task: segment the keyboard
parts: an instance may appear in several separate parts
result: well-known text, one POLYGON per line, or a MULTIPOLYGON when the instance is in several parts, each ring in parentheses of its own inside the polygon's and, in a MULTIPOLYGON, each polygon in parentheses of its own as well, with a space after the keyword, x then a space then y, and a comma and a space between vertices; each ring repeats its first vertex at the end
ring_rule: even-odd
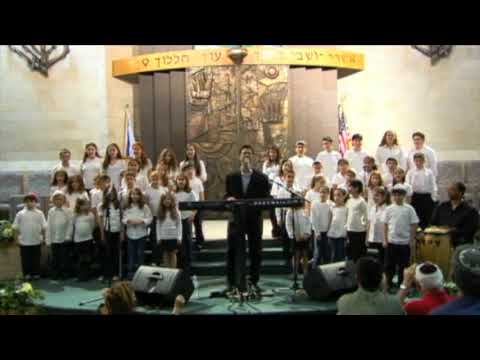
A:
POLYGON ((300 207, 304 205, 304 199, 299 197, 292 197, 294 198, 276 199, 269 198, 253 199, 242 199, 231 201, 218 201, 214 200, 185 202, 179 202, 179 210, 199 210, 222 211, 227 211, 231 210, 235 207, 244 206, 252 207, 258 209, 266 209, 292 207, 300 207))

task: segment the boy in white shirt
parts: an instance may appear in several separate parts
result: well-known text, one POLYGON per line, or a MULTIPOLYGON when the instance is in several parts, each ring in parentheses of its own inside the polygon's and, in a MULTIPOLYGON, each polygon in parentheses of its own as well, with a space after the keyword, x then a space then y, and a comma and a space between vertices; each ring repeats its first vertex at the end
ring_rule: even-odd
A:
POLYGON ((366 152, 362 150, 362 143, 363 139, 362 135, 357 133, 352 136, 352 145, 353 149, 350 149, 346 151, 344 158, 348 160, 351 166, 356 172, 358 175, 363 169, 364 159, 368 156, 366 152))
POLYGON ((48 211, 46 238, 46 243, 50 250, 51 248, 52 260, 52 279, 55 280, 59 278, 63 279, 67 276, 68 256, 68 249, 67 242, 71 242, 72 232, 72 225, 73 212, 68 208, 64 206, 66 201, 64 193, 58 190, 52 195, 52 199, 54 206, 48 211))
POLYGON ((80 168, 70 164, 71 156, 71 151, 67 149, 62 149, 59 154, 60 162, 59 164, 55 166, 52 170, 52 178, 56 171, 61 170, 61 169, 66 171, 68 175, 68 177, 72 177, 74 176, 81 175, 81 173, 80 168))
MULTIPOLYGON (((136 188, 136 176, 134 172, 125 172, 124 176, 123 176, 125 181, 125 185, 118 194, 122 209, 126 208, 128 204, 128 198, 131 191, 135 188, 136 188)), ((122 182, 123 184, 123 179, 122 182)))
POLYGON ((23 202, 26 207, 17 213, 12 227, 14 231, 14 237, 16 241, 20 246, 20 252, 23 276, 27 280, 40 278, 41 256, 41 244, 44 242, 47 225, 43 212, 37 208, 38 199, 35 194, 29 194, 24 197, 23 202))
POLYGON ((437 190, 436 186, 435 177, 432 170, 425 168, 425 155, 422 153, 416 153, 414 156, 415 167, 409 170, 406 176, 406 183, 412 187, 411 205, 415 210, 420 220, 419 225, 424 230, 429 224, 434 210, 436 194, 437 190))
POLYGON ((349 257, 356 263, 360 258, 366 254, 366 230, 368 214, 367 207, 367 203, 361 195, 363 192, 363 186, 361 181, 357 180, 353 180, 349 186, 349 192, 351 196, 346 205, 348 210, 347 221, 347 237, 348 241, 347 248, 349 251, 349 257))
MULTIPOLYGON (((131 172, 131 173, 135 174, 135 187, 139 188, 142 192, 143 194, 146 190, 148 185, 148 180, 145 176, 143 172, 140 171, 140 164, 138 160, 134 158, 129 158, 127 164, 127 172, 131 172)), ((121 189, 125 188, 127 186, 125 177, 121 183, 121 189)))
POLYGON ((370 175, 371 175, 373 171, 377 170, 377 166, 375 164, 375 160, 374 158, 370 156, 366 156, 363 161, 363 166, 362 170, 358 173, 358 178, 363 184, 365 188, 368 184, 370 179, 370 175))
POLYGON ((322 139, 322 145, 324 150, 320 152, 317 156, 316 160, 320 161, 322 163, 325 176, 330 183, 337 172, 337 166, 338 162, 342 157, 340 153, 336 151, 332 150, 333 142, 331 137, 327 136, 322 139))
POLYGON ((309 188, 313 174, 313 159, 307 156, 306 157, 307 147, 307 143, 303 140, 297 141, 295 151, 296 151, 296 155, 290 158, 290 160, 293 166, 293 171, 295 172, 296 186, 301 192, 305 193, 309 188))
POLYGON ((435 151, 430 147, 425 144, 425 135, 420 132, 414 132, 412 135, 412 139, 414 144, 414 148, 410 150, 407 157, 408 161, 408 170, 415 169, 414 155, 417 153, 423 153, 425 156, 425 167, 431 170, 436 178, 438 176, 437 159, 435 151))
POLYGON ((387 158, 386 163, 387 170, 383 175, 384 186, 389 187, 393 186, 394 176, 395 171, 398 167, 398 163, 396 159, 394 158, 387 158))
POLYGON ((313 266, 316 267, 321 264, 328 264, 330 261, 331 251, 328 242, 327 233, 331 223, 332 215, 331 209, 332 203, 329 199, 330 191, 327 186, 323 186, 320 190, 320 200, 313 201, 311 205, 310 216, 315 238, 314 247, 314 251, 313 266))
POLYGON ((409 267, 411 246, 415 240, 417 227, 419 220, 415 211, 411 205, 405 204, 406 190, 402 185, 399 184, 394 186, 392 190, 393 204, 387 207, 383 218, 381 221, 385 227, 385 232, 384 247, 386 250, 385 269, 387 285, 391 290, 393 286, 393 278, 396 273, 398 276, 398 284, 402 284, 404 268, 409 267))

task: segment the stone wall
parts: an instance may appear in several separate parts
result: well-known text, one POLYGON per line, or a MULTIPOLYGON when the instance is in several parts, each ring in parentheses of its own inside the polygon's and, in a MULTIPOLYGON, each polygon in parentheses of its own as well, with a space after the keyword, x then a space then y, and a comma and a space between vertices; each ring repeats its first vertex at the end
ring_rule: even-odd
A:
POLYGON ((480 158, 480 123, 478 119, 480 112, 480 46, 455 46, 449 58, 441 59, 434 67, 430 63, 430 59, 409 46, 336 46, 345 49, 365 53, 365 70, 340 80, 338 84, 338 100, 343 103, 347 120, 351 133, 360 132, 364 134, 364 142, 368 152, 374 152, 385 130, 392 129, 397 131, 402 146, 408 149, 411 145, 411 133, 417 129, 427 134, 427 140, 438 153, 440 160, 472 160, 480 158))
POLYGON ((25 61, 9 50, 7 46, 0 46, 0 122, 2 127, 0 133, 0 166, 4 171, 39 170, 52 167, 57 161, 59 148, 66 147, 71 149, 75 160, 80 160, 85 143, 93 141, 103 150, 110 141, 123 142, 124 110, 125 104, 133 105, 133 92, 131 86, 111 77, 111 64, 112 58, 132 56, 132 46, 70 46, 71 52, 66 58, 52 67, 47 78, 29 69, 25 61))

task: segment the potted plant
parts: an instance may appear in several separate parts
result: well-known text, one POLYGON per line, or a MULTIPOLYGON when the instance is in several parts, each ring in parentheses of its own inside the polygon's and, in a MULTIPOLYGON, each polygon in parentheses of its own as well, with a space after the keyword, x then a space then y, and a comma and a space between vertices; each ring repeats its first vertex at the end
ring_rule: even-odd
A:
POLYGON ((33 288, 33 286, 29 283, 24 283, 16 281, 7 281, 9 282, 0 283, 0 315, 40 315, 43 311, 39 306, 35 305, 34 300, 43 299, 41 292, 33 288))
POLYGON ((13 230, 12 225, 9 221, 4 220, 0 220, 0 248, 3 248, 8 247, 14 244, 13 230))

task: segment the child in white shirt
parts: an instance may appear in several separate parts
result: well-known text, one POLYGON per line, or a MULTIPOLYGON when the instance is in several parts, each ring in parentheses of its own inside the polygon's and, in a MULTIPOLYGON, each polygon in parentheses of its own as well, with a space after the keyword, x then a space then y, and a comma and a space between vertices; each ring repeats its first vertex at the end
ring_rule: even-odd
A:
MULTIPOLYGON (((196 171, 193 163, 187 162, 182 169, 183 173, 187 176, 189 185, 197 200, 198 201, 205 201, 205 196, 203 182, 195 175, 196 171)), ((205 241, 202 226, 202 219, 200 211, 196 211, 194 216, 193 223, 195 231, 195 246, 199 251, 203 245, 205 241)))
POLYGON ((375 205, 374 200, 374 194, 377 188, 382 187, 384 186, 383 179, 381 173, 378 171, 373 171, 370 176, 368 183, 365 190, 366 195, 365 197, 367 200, 367 204, 369 209, 375 205))
POLYGON ((120 202, 122 209, 125 209, 128 205, 128 199, 131 192, 136 186, 136 176, 134 172, 125 172, 124 177, 123 175, 125 182, 125 186, 123 187, 122 188, 118 194, 120 202))
POLYGON ((116 281, 121 278, 122 274, 120 267, 120 247, 125 238, 124 231, 124 226, 122 223, 122 209, 115 187, 108 186, 103 193, 103 197, 101 203, 97 206, 98 222, 100 232, 100 236, 104 251, 104 256, 100 259, 102 276, 99 281, 108 280, 116 281))
POLYGON ((66 193, 67 191, 68 175, 66 171, 62 169, 60 169, 55 172, 52 179, 50 190, 50 201, 52 201, 52 195, 58 190, 64 192, 62 193, 66 193))
POLYGON ((72 234, 72 223, 73 215, 72 211, 64 206, 66 201, 64 193, 58 190, 52 195, 53 207, 48 211, 46 238, 46 243, 49 248, 52 255, 52 278, 55 280, 59 278, 64 279, 68 275, 69 249, 68 244, 71 240, 72 234))
POLYGON ((72 212, 75 208, 77 199, 81 199, 89 201, 89 197, 85 189, 82 177, 80 175, 76 175, 68 179, 66 195, 66 205, 72 212))
POLYGON ((363 256, 366 254, 366 230, 368 213, 366 200, 361 195, 363 192, 363 186, 362 182, 358 180, 354 180, 349 186, 350 197, 346 205, 348 210, 347 219, 347 232, 349 256, 355 263, 363 256))
POLYGON ((386 209, 389 204, 389 192, 382 186, 375 188, 373 198, 374 204, 369 208, 367 230, 367 247, 370 248, 377 249, 378 253, 378 258, 381 264, 385 264, 384 248, 383 246, 385 238, 385 227, 382 222, 386 209))
POLYGON ((404 269, 409 266, 411 246, 415 240, 416 232, 419 221, 417 214, 411 205, 405 203, 406 189, 401 185, 397 183, 392 190, 393 203, 386 210, 382 222, 385 226, 385 234, 384 247, 386 250, 385 269, 387 284, 390 290, 393 286, 393 278, 396 273, 398 276, 398 284, 402 284, 404 269))
POLYGON ((152 221, 152 215, 149 207, 146 205, 143 193, 139 188, 135 188, 128 194, 128 203, 123 213, 122 223, 126 225, 126 229, 128 252, 128 277, 132 278, 138 267, 144 264, 145 243, 148 236, 148 228, 152 221))
POLYGON ((335 189, 340 186, 346 183, 347 181, 347 172, 349 169, 349 164, 348 160, 344 159, 340 159, 337 164, 338 170, 338 172, 333 176, 332 183, 332 188, 335 189))
POLYGON ((170 268, 177 268, 177 254, 178 248, 182 239, 182 224, 181 215, 177 205, 176 198, 171 192, 167 192, 161 197, 158 215, 157 226, 157 241, 163 251, 163 265, 170 268))
POLYGON ((332 218, 332 213, 331 208, 333 204, 329 199, 330 189, 324 185, 320 190, 320 199, 312 201, 310 212, 311 221, 315 239, 314 248, 313 266, 316 267, 321 264, 328 264, 330 261, 331 251, 329 247, 327 234, 329 229, 332 218))
POLYGON ((394 185, 401 184, 405 188, 407 193, 406 196, 405 200, 406 204, 411 202, 411 198, 413 194, 412 186, 406 182, 406 175, 405 171, 401 168, 397 167, 397 168, 394 172, 393 184, 387 186, 387 190, 391 192, 392 189, 394 185))
POLYGON ((76 202, 74 210, 74 216, 72 222, 72 235, 76 254, 78 259, 77 274, 77 279, 80 281, 88 281, 90 277, 91 267, 93 255, 93 233, 96 223, 95 216, 91 210, 91 206, 89 201, 83 198, 79 198, 76 202))
POLYGON ((95 143, 90 143, 85 146, 85 150, 83 160, 80 167, 81 173, 87 191, 90 195, 90 191, 95 187, 95 178, 101 174, 102 170, 102 160, 98 152, 97 147, 95 143))
MULTIPOLYGON (((184 270, 188 274, 190 274, 191 257, 192 251, 192 225, 197 211, 186 210, 188 211, 181 211, 182 231, 182 239, 178 263, 178 267, 184 270)), ((192 190, 190 186, 189 179, 185 174, 181 174, 176 177, 176 191, 175 196, 177 204, 182 202, 199 201, 196 195, 192 190)))
POLYGON ((384 184, 388 187, 393 185, 394 173, 395 171, 398 167, 398 161, 394 158, 388 158, 386 161, 386 168, 387 168, 383 175, 384 184))
MULTIPOLYGON (((290 258, 290 242, 286 228, 286 218, 287 208, 276 208, 276 213, 277 221, 279 225, 283 248, 283 254, 286 261, 289 262, 290 258)), ((292 193, 291 192, 295 193, 299 190, 294 187, 295 179, 295 174, 292 170, 288 170, 283 173, 283 178, 286 188, 279 186, 278 191, 276 192, 274 197, 278 199, 288 199, 292 197, 292 193)))
MULTIPOLYGON (((140 161, 134 158, 129 158, 127 162, 127 172, 132 172, 135 176, 135 187, 139 188, 144 194, 146 190, 148 185, 148 181, 144 174, 145 173, 140 172, 140 161)), ((121 188, 123 191, 123 188, 127 187, 125 176, 122 180, 121 184, 121 188)))
POLYGON ((16 241, 20 246, 20 252, 23 276, 27 280, 40 278, 41 254, 41 244, 44 242, 47 225, 43 212, 37 208, 38 199, 35 194, 29 194, 24 197, 23 202, 25 206, 22 210, 17 213, 12 227, 14 231, 14 236, 16 241))
POLYGON ((308 271, 308 248, 309 242, 312 232, 312 228, 308 211, 305 207, 300 208, 289 208, 287 211, 285 220, 287 233, 290 241, 294 243, 294 253, 295 259, 292 259, 293 266, 301 262, 304 276, 308 271))
POLYGON ((321 197, 321 190, 325 185, 325 181, 324 177, 321 176, 312 178, 311 187, 307 192, 305 196, 306 202, 305 201, 306 208, 309 213, 311 206, 311 204, 315 201, 320 201, 321 197))
POLYGON ((332 218, 330 227, 327 233, 332 254, 331 258, 333 262, 344 261, 346 256, 345 249, 347 233, 346 224, 347 226, 347 217, 348 211, 345 202, 347 201, 348 195, 346 191, 342 188, 338 188, 333 191, 333 198, 334 204, 331 209, 332 213, 332 218))
POLYGON ((437 190, 435 178, 432 170, 425 167, 425 155, 422 153, 417 153, 413 156, 415 167, 409 170, 406 177, 406 182, 411 185, 413 193, 411 200, 411 205, 415 210, 419 218, 419 225, 423 230, 429 225, 434 209, 437 190))
MULTIPOLYGON (((164 186, 160 183, 160 177, 158 171, 155 170, 150 173, 150 184, 147 188, 145 194, 145 198, 153 216, 153 219, 150 228, 149 240, 153 250, 154 250, 153 260, 152 263, 157 266, 157 260, 161 260, 160 255, 156 252, 160 249, 155 245, 157 244, 156 229, 157 217, 161 196, 167 192, 168 192, 168 188, 164 186)), ((160 261, 158 263, 160 265, 160 261)))
POLYGON ((327 181, 332 182, 333 178, 338 171, 338 162, 342 157, 339 152, 332 149, 333 143, 333 138, 327 136, 322 139, 322 145, 324 150, 320 152, 317 156, 316 160, 320 161, 323 167, 324 175, 327 179, 327 181))

